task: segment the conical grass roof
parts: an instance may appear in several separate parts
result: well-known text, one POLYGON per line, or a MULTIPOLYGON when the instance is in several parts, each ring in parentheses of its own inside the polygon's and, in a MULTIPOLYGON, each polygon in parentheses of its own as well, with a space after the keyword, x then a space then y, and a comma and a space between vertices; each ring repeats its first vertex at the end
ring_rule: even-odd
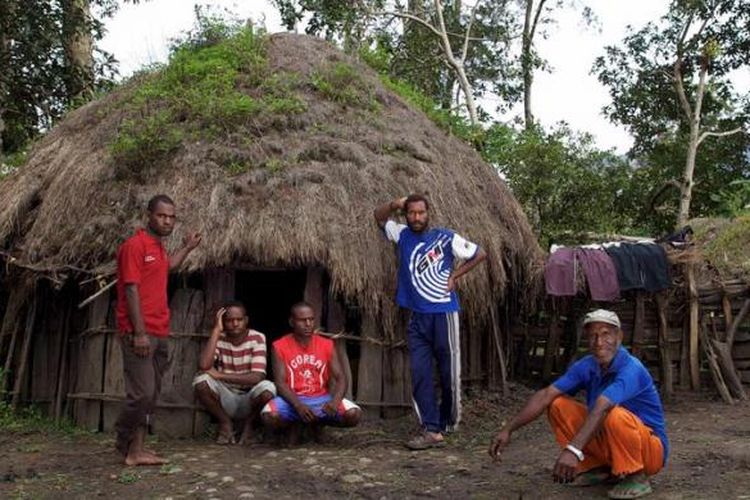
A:
POLYGON ((0 183, 0 247, 13 255, 17 263, 52 270, 68 266, 90 269, 111 265, 117 248, 143 221, 144 205, 153 194, 168 193, 177 203, 178 225, 168 245, 176 248, 187 230, 194 229, 203 233, 203 243, 185 262, 188 271, 243 262, 263 266, 299 267, 314 264, 327 268, 334 290, 372 314, 394 317, 396 253, 375 225, 372 213, 377 204, 414 192, 425 193, 431 201, 432 224, 449 227, 484 247, 490 256, 486 269, 471 274, 459 284, 463 307, 481 318, 511 290, 518 302, 535 296, 542 253, 521 208, 495 170, 469 145, 451 135, 382 84, 378 74, 320 39, 294 34, 263 36, 245 31, 231 39, 211 46, 180 49, 164 68, 137 77, 107 95, 69 114, 32 149, 25 165, 0 183))

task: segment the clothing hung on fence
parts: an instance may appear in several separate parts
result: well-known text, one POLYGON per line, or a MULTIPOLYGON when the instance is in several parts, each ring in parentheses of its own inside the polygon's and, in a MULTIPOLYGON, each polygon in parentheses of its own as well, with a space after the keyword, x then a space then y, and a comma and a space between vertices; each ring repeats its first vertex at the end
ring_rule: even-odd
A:
POLYGON ((620 289, 615 266, 612 260, 606 252, 602 249, 578 248, 576 251, 576 257, 585 274, 591 298, 596 301, 613 301, 619 299, 620 295, 620 289))
POLYGON ((560 247, 553 251, 548 260, 545 267, 545 280, 547 293, 556 296, 575 296, 578 288, 578 281, 577 276, 579 267, 583 269, 592 299, 599 301, 611 301, 619 299, 619 288, 616 269, 612 260, 605 251, 599 248, 589 246, 572 248, 560 247))
POLYGON ((545 266, 545 280, 546 290, 548 294, 558 296, 575 296, 577 291, 576 274, 575 249, 571 248, 562 247, 553 252, 549 257, 545 266))
POLYGON ((620 290, 642 289, 651 292, 667 289, 671 286, 671 281, 666 253, 663 247, 657 244, 639 243, 616 243, 605 245, 605 250, 615 264, 620 290))

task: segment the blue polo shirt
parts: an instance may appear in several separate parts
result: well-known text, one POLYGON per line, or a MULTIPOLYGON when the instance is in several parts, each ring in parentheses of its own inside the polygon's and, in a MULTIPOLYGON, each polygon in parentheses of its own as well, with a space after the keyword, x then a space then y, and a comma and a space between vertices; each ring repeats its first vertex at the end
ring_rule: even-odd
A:
POLYGON ((598 397, 602 395, 614 404, 622 407, 634 414, 661 440, 664 451, 664 464, 666 464, 669 452, 669 444, 666 434, 664 413, 660 398, 650 374, 640 361, 621 346, 606 373, 602 373, 601 368, 593 356, 589 355, 577 361, 560 377, 553 384, 558 390, 571 396, 582 390, 586 391, 587 409, 592 410, 598 397))
POLYGON ((397 302, 400 306, 419 313, 444 313, 460 311, 456 291, 447 291, 447 284, 456 259, 471 260, 477 255, 478 246, 450 230, 443 228, 431 228, 419 233, 413 232, 408 226, 389 220, 384 227, 385 236, 398 246, 399 260, 397 302))

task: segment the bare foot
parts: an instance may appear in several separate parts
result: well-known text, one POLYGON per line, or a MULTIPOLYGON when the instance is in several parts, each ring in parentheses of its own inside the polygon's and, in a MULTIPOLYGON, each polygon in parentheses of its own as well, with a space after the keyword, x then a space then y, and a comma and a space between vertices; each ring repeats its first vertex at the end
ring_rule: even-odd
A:
POLYGON ((238 442, 238 444, 246 446, 253 444, 253 435, 252 431, 244 430, 238 442))
POLYGON ((130 466, 153 465, 161 465, 169 462, 168 460, 146 452, 142 451, 143 452, 132 454, 128 454, 125 459, 125 464, 130 466))
POLYGON ((227 424, 220 424, 218 431, 218 435, 216 441, 217 444, 222 445, 235 444, 235 439, 231 422, 227 424))

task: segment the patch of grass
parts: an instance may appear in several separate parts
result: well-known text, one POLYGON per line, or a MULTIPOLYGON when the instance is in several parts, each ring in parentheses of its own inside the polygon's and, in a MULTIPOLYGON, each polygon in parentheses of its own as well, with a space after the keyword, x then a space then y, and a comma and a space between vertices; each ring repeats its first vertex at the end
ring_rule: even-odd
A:
POLYGON ((133 484, 139 481, 142 477, 136 472, 128 470, 124 470, 120 472, 117 478, 117 482, 121 484, 133 484))
MULTIPOLYGON (((132 96, 121 104, 128 111, 109 150, 118 167, 126 172, 140 173, 142 165, 156 163, 168 159, 180 146, 185 139, 210 139, 238 131, 250 125, 253 120, 305 112, 305 102, 294 91, 294 79, 289 75, 271 75, 266 58, 266 35, 249 27, 217 32, 214 25, 203 44, 193 39, 175 48, 167 65, 150 75, 140 77, 132 96)), ((230 173, 237 165, 227 164, 230 173)))
MULTIPOLYGON (((56 421, 44 415, 38 407, 32 406, 15 409, 6 401, 0 401, 0 429, 9 432, 21 432, 26 433, 30 432, 49 433, 65 435, 86 435, 91 434, 87 431, 76 427, 74 423, 67 419, 63 419, 56 421)), ((23 450, 18 451, 34 452, 35 445, 29 445, 23 450)))
POLYGON ((750 214, 735 219, 721 229, 715 239, 706 245, 704 251, 705 255, 723 276, 736 276, 750 278, 750 247, 747 243, 750 239, 750 214))
POLYGON ((271 158, 265 162, 265 167, 268 171, 272 173, 276 173, 280 171, 284 168, 284 164, 281 159, 277 158, 271 158))
MULTIPOLYGON (((30 406, 14 409, 9 402, 4 399, 5 395, 0 391, 0 429, 6 432, 29 432, 52 433, 66 435, 82 435, 90 433, 77 427, 68 418, 57 421, 43 415, 38 407, 30 406)), ((32 453, 42 450, 42 445, 29 444, 19 447, 19 451, 32 453)), ((0 367, 0 388, 4 387, 6 375, 0 367)))
POLYGON ((25 148, 17 152, 3 157, 0 162, 0 180, 14 172, 24 164, 27 157, 28 149, 25 148))
POLYGON ((16 450, 22 453, 36 453, 40 452, 45 447, 40 444, 36 443, 34 444, 30 444, 22 445, 17 447, 16 450))
POLYGON ((481 126, 473 126, 464 118, 448 110, 442 108, 431 98, 423 93, 407 82, 393 77, 389 73, 392 54, 380 45, 374 49, 365 48, 360 51, 360 59, 378 73, 383 84, 386 88, 395 93, 411 105, 421 110, 437 125, 448 132, 470 143, 480 150, 484 140, 485 133, 481 126))
POLYGON ((366 81, 352 65, 342 62, 324 65, 322 68, 313 72, 311 76, 311 85, 319 92, 330 100, 353 107, 363 108, 372 111, 377 111, 380 106, 374 96, 374 87, 366 81))
POLYGON ((165 110, 136 119, 125 119, 121 125, 118 138, 111 146, 111 153, 116 160, 125 164, 131 172, 140 172, 145 166, 163 159, 175 151, 181 143, 184 133, 181 129, 173 126, 171 115, 165 110))
POLYGON ((480 144, 484 137, 484 130, 479 126, 472 126, 466 119, 453 113, 449 110, 442 109, 429 97, 425 95, 406 82, 392 78, 382 73, 380 77, 384 86, 401 97, 410 104, 423 112, 435 123, 443 129, 475 145, 480 144))
POLYGON ((238 175, 246 172, 250 170, 251 166, 245 163, 234 161, 232 161, 225 166, 225 169, 229 175, 238 175))

